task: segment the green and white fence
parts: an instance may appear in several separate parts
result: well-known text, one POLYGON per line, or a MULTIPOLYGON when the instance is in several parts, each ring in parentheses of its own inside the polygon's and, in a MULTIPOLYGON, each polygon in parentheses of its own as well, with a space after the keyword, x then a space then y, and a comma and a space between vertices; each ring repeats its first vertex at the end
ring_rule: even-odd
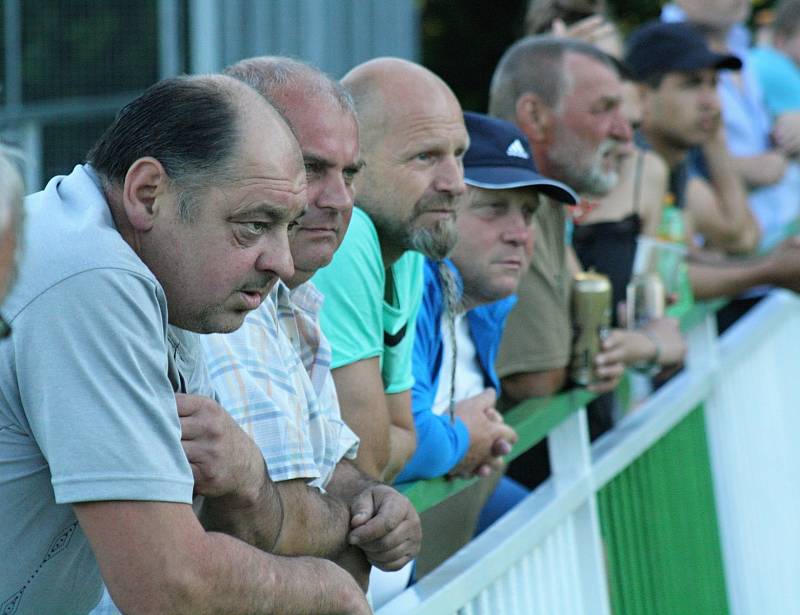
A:
MULTIPOLYGON (((583 406, 591 397, 577 390, 550 400, 530 400, 507 415, 521 436, 514 455, 545 437, 549 438, 553 476, 501 520, 411 588, 380 608, 377 614, 606 615, 800 615, 800 429, 800 297, 777 290, 718 339, 712 307, 698 306, 682 320, 690 348, 686 368, 591 446, 583 406)), ((421 511, 465 486, 466 481, 426 481, 415 484, 406 492, 421 511)))

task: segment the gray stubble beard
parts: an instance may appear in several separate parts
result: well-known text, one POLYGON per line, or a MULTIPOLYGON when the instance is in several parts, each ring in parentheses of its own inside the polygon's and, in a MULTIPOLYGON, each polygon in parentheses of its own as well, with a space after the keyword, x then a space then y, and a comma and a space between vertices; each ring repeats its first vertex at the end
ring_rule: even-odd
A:
POLYGON ((420 252, 433 260, 441 260, 450 255, 458 240, 457 228, 454 217, 443 220, 439 220, 431 227, 421 227, 408 229, 408 243, 410 249, 420 252))

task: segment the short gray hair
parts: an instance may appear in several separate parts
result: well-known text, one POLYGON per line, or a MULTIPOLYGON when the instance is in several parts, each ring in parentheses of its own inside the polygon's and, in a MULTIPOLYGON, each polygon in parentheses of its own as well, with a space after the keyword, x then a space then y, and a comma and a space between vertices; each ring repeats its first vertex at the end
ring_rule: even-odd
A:
POLYGON ((554 109, 558 107, 571 85, 563 68, 566 54, 571 53, 588 56, 609 67, 617 74, 621 73, 619 62, 595 46, 580 40, 550 36, 527 36, 514 43, 502 56, 494 72, 490 88, 489 115, 514 122, 516 118, 516 101, 525 93, 535 93, 545 104, 554 109))
POLYGON ((345 112, 356 118, 356 109, 352 98, 347 89, 319 68, 299 60, 283 56, 259 56, 242 60, 226 68, 224 74, 237 79, 252 87, 270 102, 286 120, 286 112, 279 94, 283 90, 292 89, 302 91, 311 96, 327 96, 345 112))

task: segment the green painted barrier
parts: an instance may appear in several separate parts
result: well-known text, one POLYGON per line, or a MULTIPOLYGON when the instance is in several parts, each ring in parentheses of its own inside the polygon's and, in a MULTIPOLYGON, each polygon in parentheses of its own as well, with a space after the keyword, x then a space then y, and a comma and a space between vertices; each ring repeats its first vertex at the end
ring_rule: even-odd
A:
MULTIPOLYGON (((505 421, 517 431, 518 440, 506 460, 511 461, 536 444, 544 439, 551 430, 571 414, 593 399, 594 395, 583 389, 574 389, 550 398, 530 399, 516 406, 504 415, 505 421)), ((397 486, 411 500, 418 512, 423 512, 474 483, 478 478, 464 479, 455 479, 437 478, 397 486)))
POLYGON ((726 615, 728 608, 703 410, 702 406, 693 411, 643 455, 605 486, 598 494, 599 516, 606 549, 613 611, 617 615, 726 615))

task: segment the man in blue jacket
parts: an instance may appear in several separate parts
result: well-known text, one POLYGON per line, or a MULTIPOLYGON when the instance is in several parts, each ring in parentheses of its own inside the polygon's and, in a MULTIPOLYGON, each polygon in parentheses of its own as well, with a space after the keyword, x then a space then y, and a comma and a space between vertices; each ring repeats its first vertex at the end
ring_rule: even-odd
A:
MULTIPOLYGON (((465 183, 469 186, 458 215, 459 240, 449 259, 438 261, 426 259, 423 302, 418 316, 413 358, 414 383, 412 401, 417 440, 417 450, 398 477, 398 482, 445 476, 481 476, 494 483, 516 436, 494 407, 499 381, 494 364, 506 316, 516 301, 514 294, 522 272, 528 265, 534 243, 530 221, 539 204, 539 193, 566 204, 578 201, 571 188, 537 173, 525 135, 509 122, 470 112, 464 114, 471 145, 464 158, 465 183)), ((526 494, 526 489, 504 477, 484 508, 478 527, 481 531, 526 494)), ((474 524, 466 529, 471 534, 474 524)))

